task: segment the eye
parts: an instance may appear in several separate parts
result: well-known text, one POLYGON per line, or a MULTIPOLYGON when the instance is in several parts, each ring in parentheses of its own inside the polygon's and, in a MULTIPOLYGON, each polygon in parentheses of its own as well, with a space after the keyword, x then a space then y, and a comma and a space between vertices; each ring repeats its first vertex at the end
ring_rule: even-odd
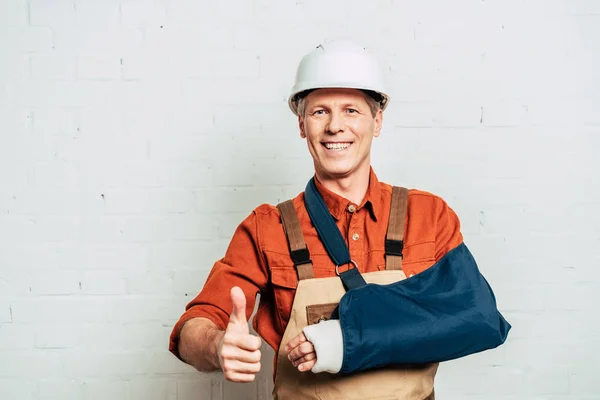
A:
POLYGON ((313 112, 313 115, 323 115, 325 114, 325 110, 321 109, 319 110, 317 110, 313 112))
POLYGON ((348 111, 347 112, 351 114, 354 114, 359 112, 355 109, 350 108, 346 110, 348 111))

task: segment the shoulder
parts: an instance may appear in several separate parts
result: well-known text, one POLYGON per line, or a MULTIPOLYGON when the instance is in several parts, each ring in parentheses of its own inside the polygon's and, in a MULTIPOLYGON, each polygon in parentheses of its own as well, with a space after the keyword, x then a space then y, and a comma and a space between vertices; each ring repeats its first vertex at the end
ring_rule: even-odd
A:
POLYGON ((441 196, 434 194, 430 192, 417 189, 409 189, 409 205, 411 205, 419 210, 420 209, 429 210, 435 213, 443 210, 449 207, 447 203, 441 196))
MULTIPOLYGON (((255 219, 258 224, 263 225, 281 225, 281 219, 280 212, 277 206, 278 205, 268 204, 265 203, 260 205, 254 209, 249 217, 255 219)), ((300 209, 304 207, 304 203, 303 199, 304 193, 302 192, 292 199, 290 199, 292 202, 296 211, 300 213, 300 209)), ((285 200, 282 200, 282 204, 285 200)))

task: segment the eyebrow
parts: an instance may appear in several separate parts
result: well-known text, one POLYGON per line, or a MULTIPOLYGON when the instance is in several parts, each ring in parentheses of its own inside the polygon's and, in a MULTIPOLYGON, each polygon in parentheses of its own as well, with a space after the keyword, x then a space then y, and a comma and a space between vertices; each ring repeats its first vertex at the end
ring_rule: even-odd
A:
MULTIPOLYGON (((343 108, 347 108, 349 107, 356 108, 360 108, 360 107, 359 103, 353 102, 346 102, 348 103, 344 103, 340 106, 343 108)), ((310 106, 309 109, 320 108, 318 107, 325 108, 331 108, 321 103, 314 103, 316 104, 310 106)))

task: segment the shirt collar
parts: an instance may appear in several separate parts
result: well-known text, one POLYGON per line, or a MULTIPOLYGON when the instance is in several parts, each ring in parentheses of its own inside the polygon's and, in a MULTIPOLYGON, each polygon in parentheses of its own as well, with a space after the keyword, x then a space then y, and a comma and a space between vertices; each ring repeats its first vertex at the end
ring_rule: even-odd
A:
MULTIPOLYGON (((371 166, 370 171, 369 183, 365 197, 363 200, 362 204, 358 205, 356 211, 360 211, 364 206, 368 209, 373 220, 377 221, 378 214, 382 211, 380 209, 382 204, 380 183, 371 166)), ((344 215, 349 205, 353 203, 349 200, 325 188, 319 181, 316 176, 314 178, 316 186, 332 216, 337 220, 338 220, 344 215)))

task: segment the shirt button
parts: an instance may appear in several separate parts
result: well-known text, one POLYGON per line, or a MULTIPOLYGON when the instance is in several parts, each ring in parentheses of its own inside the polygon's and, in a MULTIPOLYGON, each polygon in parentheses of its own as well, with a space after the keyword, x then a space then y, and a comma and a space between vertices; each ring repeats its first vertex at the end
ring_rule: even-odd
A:
POLYGON ((356 211, 356 207, 355 206, 351 204, 351 205, 348 206, 348 210, 350 213, 354 213, 356 211))
POLYGON ((355 241, 357 241, 360 237, 361 236, 357 233, 355 233, 352 235, 352 239, 355 241))

